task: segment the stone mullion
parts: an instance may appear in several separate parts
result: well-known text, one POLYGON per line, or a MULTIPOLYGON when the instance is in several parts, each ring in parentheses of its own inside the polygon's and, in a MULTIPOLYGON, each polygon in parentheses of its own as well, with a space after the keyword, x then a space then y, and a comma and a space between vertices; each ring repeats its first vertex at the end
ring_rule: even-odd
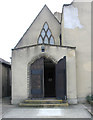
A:
POLYGON ((49 43, 49 38, 47 34, 47 33, 49 29, 49 26, 46 32, 46 35, 48 39, 48 45, 49 43))
POLYGON ((43 27, 40 33, 41 38, 42 38, 44 44, 44 39, 41 34, 43 30, 45 31, 43 27))
POLYGON ((52 33, 49 38, 49 44, 50 42, 50 38, 52 37, 52 33))
POLYGON ((40 32, 40 35, 42 39, 44 44, 44 40, 46 36, 46 32, 44 28, 42 28, 41 33, 44 29, 45 34, 44 39, 41 34, 40 32))

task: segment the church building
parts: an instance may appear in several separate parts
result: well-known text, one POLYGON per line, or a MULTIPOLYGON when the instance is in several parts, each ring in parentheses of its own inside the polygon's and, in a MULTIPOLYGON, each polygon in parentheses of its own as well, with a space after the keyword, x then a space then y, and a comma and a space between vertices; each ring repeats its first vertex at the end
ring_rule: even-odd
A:
POLYGON ((86 98, 86 96, 91 94, 91 3, 82 2, 78 2, 78 0, 77 0, 72 3, 68 5, 64 5, 63 8, 62 13, 55 12, 54 14, 51 12, 49 8, 45 5, 37 16, 36 18, 27 30, 23 36, 12 51, 12 104, 17 104, 26 99, 45 99, 54 98, 64 100, 68 100, 69 105, 70 104, 76 104, 79 102, 85 102, 86 98))

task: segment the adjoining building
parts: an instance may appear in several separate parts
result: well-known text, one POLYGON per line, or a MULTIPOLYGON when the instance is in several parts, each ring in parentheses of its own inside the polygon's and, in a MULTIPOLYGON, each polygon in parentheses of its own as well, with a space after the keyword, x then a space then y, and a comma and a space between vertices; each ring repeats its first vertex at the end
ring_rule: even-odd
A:
POLYGON ((0 58, 0 98, 5 97, 10 97, 11 95, 11 64, 8 62, 0 58))
POLYGON ((17 104, 24 100, 28 98, 32 99, 36 99, 53 98, 66 100, 67 99, 70 104, 76 104, 79 102, 85 102, 85 99, 87 95, 91 94, 91 3, 87 2, 78 2, 74 1, 71 5, 64 5, 62 13, 58 13, 52 14, 52 13, 46 5, 45 5, 36 18, 25 33, 18 43, 12 51, 12 104, 17 104))

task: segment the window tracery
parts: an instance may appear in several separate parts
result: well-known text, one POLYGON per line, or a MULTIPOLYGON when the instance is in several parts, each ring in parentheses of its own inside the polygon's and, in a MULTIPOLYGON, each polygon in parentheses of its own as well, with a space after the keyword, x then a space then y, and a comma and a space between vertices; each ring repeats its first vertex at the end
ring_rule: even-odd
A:
POLYGON ((38 39, 38 44, 44 44, 42 43, 46 44, 49 44, 54 45, 54 39, 52 35, 51 31, 47 23, 46 21, 42 29, 38 39))

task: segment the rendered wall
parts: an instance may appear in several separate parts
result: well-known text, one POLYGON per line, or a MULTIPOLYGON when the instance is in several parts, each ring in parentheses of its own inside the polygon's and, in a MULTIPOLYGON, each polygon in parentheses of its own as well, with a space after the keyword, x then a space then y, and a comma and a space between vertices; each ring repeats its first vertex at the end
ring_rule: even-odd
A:
POLYGON ((2 66, 2 93, 3 97, 7 96, 7 86, 8 88, 7 83, 8 76, 7 71, 7 67, 3 65, 2 66))
POLYGON ((10 89, 11 75, 11 70, 9 65, 4 64, 0 64, 0 81, 2 81, 1 84, 1 86, 0 86, 2 90, 1 89, 2 95, 2 97, 6 97, 10 96, 10 93, 11 89, 10 91, 11 87, 10 89))
POLYGON ((76 48, 76 68, 77 90, 78 100, 82 102, 84 101, 86 96, 90 94, 91 94, 91 2, 73 2, 73 4, 68 6, 64 6, 63 13, 62 29, 63 45, 75 46, 76 48))
POLYGON ((48 57, 56 62, 57 62, 62 58, 65 56, 66 56, 66 60, 67 76, 67 97, 70 103, 77 103, 77 99, 76 82, 76 65, 75 50, 70 48, 60 47, 46 45, 45 47, 45 51, 43 54, 41 51, 41 45, 37 46, 30 47, 22 49, 13 50, 12 55, 12 104, 16 104, 20 102, 29 97, 29 93, 30 89, 29 88, 30 78, 29 65, 35 60, 42 56, 48 57))

